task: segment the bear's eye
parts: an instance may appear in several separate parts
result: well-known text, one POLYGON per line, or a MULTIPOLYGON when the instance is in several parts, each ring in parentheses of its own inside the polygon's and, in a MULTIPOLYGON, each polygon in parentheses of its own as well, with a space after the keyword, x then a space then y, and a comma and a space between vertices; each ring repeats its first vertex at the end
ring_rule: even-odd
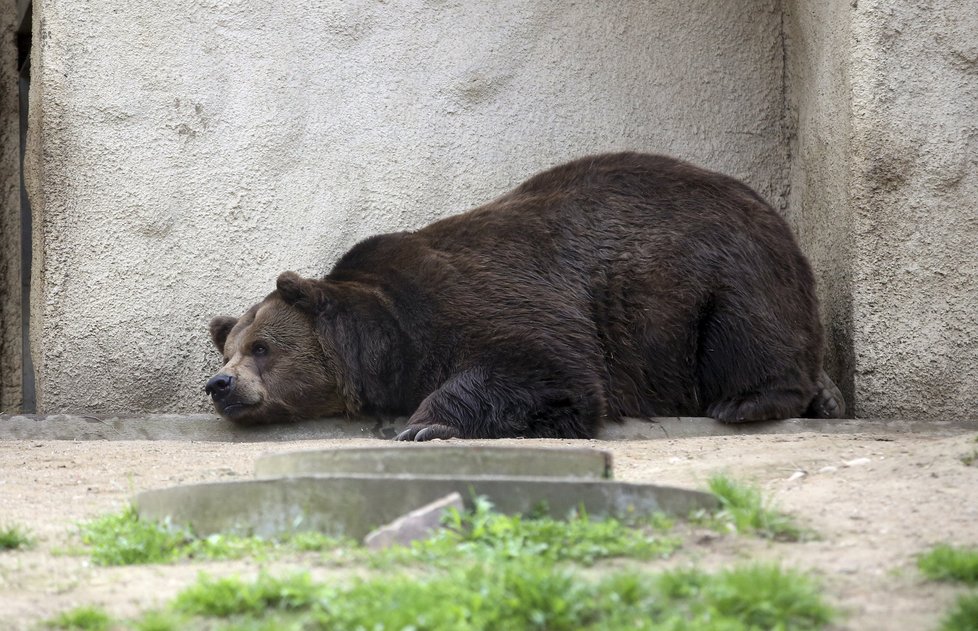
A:
POLYGON ((266 344, 262 342, 255 342, 252 346, 251 352, 253 356, 265 356, 268 352, 268 348, 266 344))

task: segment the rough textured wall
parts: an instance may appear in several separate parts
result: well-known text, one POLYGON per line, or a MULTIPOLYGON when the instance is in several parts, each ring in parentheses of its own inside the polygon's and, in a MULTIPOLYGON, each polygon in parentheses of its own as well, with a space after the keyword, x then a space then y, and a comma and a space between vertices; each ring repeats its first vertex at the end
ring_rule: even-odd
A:
POLYGON ((930 414, 976 417, 978 404, 978 203, 978 12, 972 0, 886 2, 861 0, 853 15, 853 174, 852 203, 856 243, 853 278, 855 386, 860 415, 903 417, 930 414))
POLYGON ((252 0, 236 2, 107 0, 97 3, 37 0, 35 10, 29 182, 35 214, 35 259, 31 314, 40 411, 195 410, 205 407, 201 384, 218 363, 205 335, 206 321, 217 313, 238 313, 272 288, 274 276, 284 268, 317 275, 359 238, 380 231, 410 228, 485 201, 540 169, 591 152, 630 148, 675 154, 745 179, 778 206, 784 205, 788 175, 783 123, 781 13, 778 1, 604 3, 561 0, 478 3, 452 1, 353 3, 338 0, 299 5, 252 0))
POLYGON ((20 411, 22 401, 22 364, 20 240, 20 197, 19 174, 20 146, 17 59, 15 28, 16 5, 13 1, 0 4, 0 412, 20 411))
POLYGON ((851 0, 828 0, 823 2, 789 1, 785 7, 787 122, 789 128, 790 190, 786 213, 816 273, 826 346, 825 368, 842 390, 852 413, 854 400, 852 342, 852 302, 853 220, 849 188, 850 184, 851 90, 849 82, 851 37, 850 32, 851 0))
POLYGON ((931 415, 975 417, 978 406, 978 183, 978 17, 973 1, 959 0, 938 3, 921 0, 899 3, 868 0, 816 2, 790 1, 786 10, 789 115, 793 130, 789 208, 822 282, 823 317, 830 333, 829 371, 839 376, 857 415, 867 417, 910 417, 931 415))

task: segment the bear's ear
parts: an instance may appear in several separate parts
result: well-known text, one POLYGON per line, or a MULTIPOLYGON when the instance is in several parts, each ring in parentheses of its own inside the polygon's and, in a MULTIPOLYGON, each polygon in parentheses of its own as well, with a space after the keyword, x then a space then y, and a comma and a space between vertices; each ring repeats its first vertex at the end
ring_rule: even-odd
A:
POLYGON ((328 301, 323 283, 310 279, 304 279, 294 272, 289 271, 281 273, 277 280, 277 291, 285 303, 305 311, 315 313, 321 311, 328 301))
POLYGON ((218 351, 223 354, 225 345, 228 335, 237 322, 237 318, 226 316, 219 316, 212 319, 209 326, 209 330, 211 338, 218 351))

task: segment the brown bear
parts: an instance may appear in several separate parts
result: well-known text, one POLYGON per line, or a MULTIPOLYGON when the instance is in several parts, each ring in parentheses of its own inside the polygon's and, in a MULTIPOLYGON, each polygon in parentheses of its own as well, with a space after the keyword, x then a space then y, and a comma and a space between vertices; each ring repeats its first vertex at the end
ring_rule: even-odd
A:
POLYGON ((592 437, 603 422, 629 416, 708 415, 727 423, 805 416, 840 417, 844 410, 841 395, 821 370, 822 334, 812 272, 785 221, 756 192, 734 179, 663 156, 621 153, 588 157, 545 171, 490 203, 415 231, 380 235, 363 240, 344 255, 325 278, 312 280, 287 271, 278 277, 277 289, 239 318, 215 317, 210 333, 226 364, 205 386, 219 413, 230 420, 250 424, 338 415, 411 416, 397 440, 509 437, 592 437))

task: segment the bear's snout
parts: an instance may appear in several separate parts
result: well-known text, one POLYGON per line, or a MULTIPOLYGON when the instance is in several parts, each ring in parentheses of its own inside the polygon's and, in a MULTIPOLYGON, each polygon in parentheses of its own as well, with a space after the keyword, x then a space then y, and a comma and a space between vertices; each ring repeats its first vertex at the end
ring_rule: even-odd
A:
POLYGON ((217 374, 208 381, 205 387, 205 393, 211 396, 215 402, 225 399, 232 390, 234 383, 234 377, 226 374, 217 374))

